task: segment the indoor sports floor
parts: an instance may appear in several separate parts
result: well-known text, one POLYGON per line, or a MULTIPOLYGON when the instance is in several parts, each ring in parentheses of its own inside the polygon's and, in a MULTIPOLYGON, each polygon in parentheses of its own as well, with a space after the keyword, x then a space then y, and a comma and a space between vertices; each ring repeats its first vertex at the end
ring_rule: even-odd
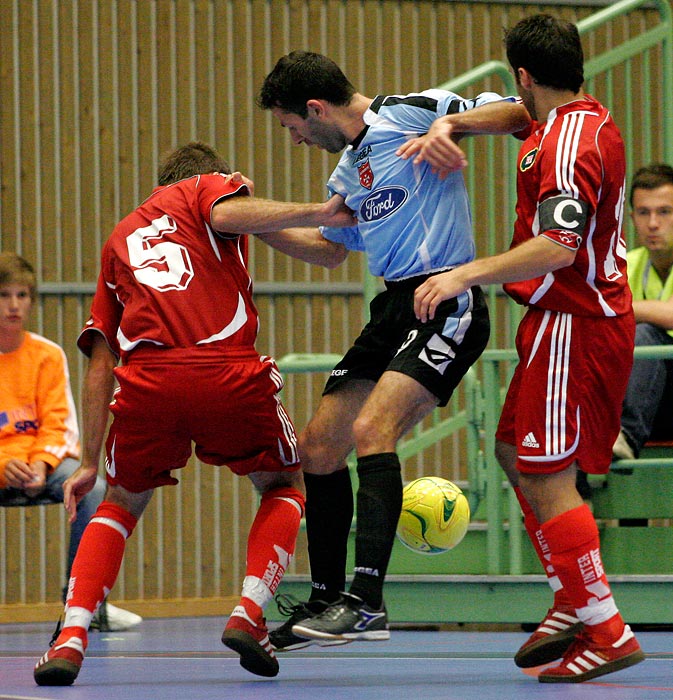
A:
POLYGON ((514 666, 511 656, 528 635, 520 631, 427 631, 393 630, 389 642, 360 642, 338 647, 314 647, 279 655, 280 673, 274 680, 253 676, 239 667, 238 656, 221 645, 222 618, 146 619, 136 631, 117 633, 91 633, 86 661, 74 686, 62 688, 35 686, 31 668, 46 649, 54 625, 41 624, 0 625, 0 700, 66 699, 71 700, 203 700, 231 698, 235 700, 375 700, 519 700, 576 699, 607 700, 668 700, 673 697, 673 633, 660 630, 637 633, 647 657, 645 663, 583 684, 541 684, 514 666))

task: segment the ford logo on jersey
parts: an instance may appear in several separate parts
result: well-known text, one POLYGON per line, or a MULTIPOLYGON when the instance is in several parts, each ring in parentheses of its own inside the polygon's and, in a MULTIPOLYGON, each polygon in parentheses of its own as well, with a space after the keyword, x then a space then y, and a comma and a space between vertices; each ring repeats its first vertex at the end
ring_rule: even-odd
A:
POLYGON ((402 206, 408 197, 408 193, 405 188, 398 186, 392 186, 373 191, 363 202, 360 208, 360 216, 362 220, 367 222, 384 219, 393 213, 402 206))

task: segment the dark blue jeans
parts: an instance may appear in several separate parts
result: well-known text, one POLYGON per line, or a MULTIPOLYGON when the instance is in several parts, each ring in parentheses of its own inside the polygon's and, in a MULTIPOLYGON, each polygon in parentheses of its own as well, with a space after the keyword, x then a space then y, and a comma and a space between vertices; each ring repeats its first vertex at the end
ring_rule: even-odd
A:
MULTIPOLYGON (((646 441, 651 438, 666 439, 673 439, 673 359, 638 359, 634 363, 623 405, 621 427, 636 456, 646 441)), ((642 346, 673 345, 673 338, 660 327, 645 323, 637 323, 636 328, 635 345, 642 346)))
MULTIPOLYGON (((106 484, 104 478, 98 477, 93 489, 82 498, 77 507, 77 513, 75 521, 71 524, 67 565, 67 578, 69 578, 72 565, 85 528, 105 496, 106 484)), ((67 478, 73 474, 79 466, 79 462, 71 458, 66 458, 61 463, 47 478, 45 492, 55 500, 63 502, 63 484, 67 478)))

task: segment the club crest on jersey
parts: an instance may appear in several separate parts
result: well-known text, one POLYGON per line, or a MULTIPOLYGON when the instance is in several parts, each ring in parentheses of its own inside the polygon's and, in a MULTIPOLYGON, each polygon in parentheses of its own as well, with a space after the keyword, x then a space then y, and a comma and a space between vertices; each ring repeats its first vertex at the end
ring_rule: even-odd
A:
POLYGON ((371 168, 370 161, 367 159, 365 162, 357 166, 358 170, 360 184, 367 189, 371 189, 373 185, 374 176, 373 172, 371 168))
POLYGON ((535 161, 538 150, 538 148, 535 148, 523 156, 520 162, 520 171, 524 172, 532 167, 535 161))
POLYGON ((398 186, 392 186, 376 190, 366 197, 360 207, 360 216, 363 221, 369 222, 383 219, 389 216, 399 209, 404 204, 408 197, 408 192, 405 188, 398 186))

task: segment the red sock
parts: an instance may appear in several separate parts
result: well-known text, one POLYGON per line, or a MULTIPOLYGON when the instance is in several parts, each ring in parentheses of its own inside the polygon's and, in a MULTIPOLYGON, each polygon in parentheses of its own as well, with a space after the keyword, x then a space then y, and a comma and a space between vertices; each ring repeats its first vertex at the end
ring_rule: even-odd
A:
POLYGON ((263 609, 272 598, 293 556, 300 523, 304 508, 304 496, 297 490, 291 487, 284 487, 265 492, 248 537, 246 575, 244 580, 241 603, 251 618, 257 620, 261 618, 263 609))
MULTIPOLYGON (((79 608, 93 614, 114 585, 122 562, 126 540, 131 534, 137 522, 137 518, 121 507, 103 500, 85 530, 73 564, 66 602, 66 625, 77 624, 78 620, 77 613, 73 608, 79 608)), ((80 626, 87 627, 83 622, 80 626)))
POLYGON ((595 641, 603 644, 612 643, 620 637, 624 629, 624 622, 615 604, 603 567, 600 555, 599 533, 593 516, 588 506, 584 504, 553 518, 540 527, 551 551, 551 562, 566 591, 579 619, 585 623, 586 630, 595 641))
POLYGON ((547 576, 548 582, 554 593, 553 608, 565 610, 572 608, 572 604, 551 562, 551 553, 547 542, 543 534, 537 519, 525 497, 519 487, 514 487, 514 491, 520 504, 523 513, 525 529, 547 576))

